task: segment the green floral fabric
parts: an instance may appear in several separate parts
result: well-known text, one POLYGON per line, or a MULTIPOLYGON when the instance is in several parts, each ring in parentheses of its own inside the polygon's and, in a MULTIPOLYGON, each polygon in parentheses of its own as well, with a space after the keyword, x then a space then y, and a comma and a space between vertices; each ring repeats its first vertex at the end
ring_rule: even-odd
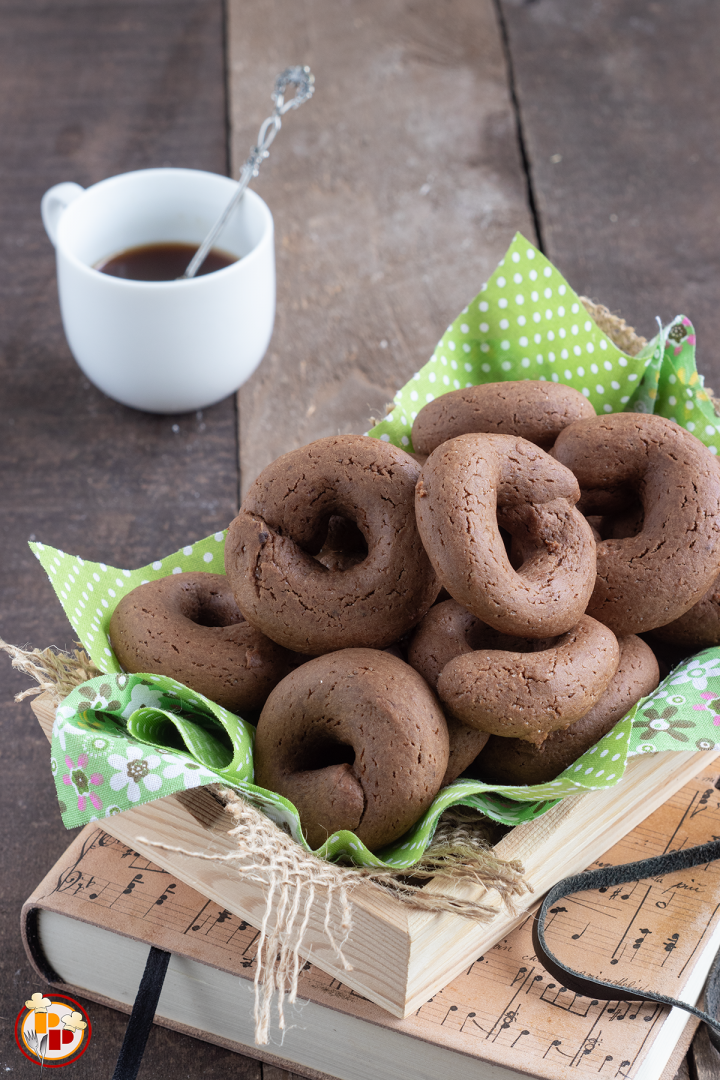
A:
MULTIPOLYGON (((52 742, 52 766, 65 825, 74 827, 186 788, 222 781, 241 792, 306 847, 296 809, 284 797, 253 785, 252 725, 170 678, 148 674, 124 675, 108 639, 108 622, 120 598, 143 582, 190 570, 224 571, 224 533, 220 532, 134 571, 88 562, 37 542, 30 545, 46 571, 76 633, 103 675, 74 690, 58 708, 52 742)), ((626 410, 664 414, 691 431, 716 454, 720 445, 720 425, 695 367, 695 335, 689 320, 680 315, 633 358, 621 352, 587 315, 577 295, 538 250, 518 235, 490 281, 445 333, 429 362, 396 394, 394 411, 368 434, 410 449, 413 418, 426 402, 451 389, 492 381, 536 378, 571 384, 588 397, 598 413, 626 410)), ((617 785, 632 755, 672 750, 720 749, 720 647, 704 651, 676 669, 649 698, 639 703, 600 742, 552 782, 533 786, 488 785, 462 778, 440 792, 427 812, 402 839, 373 855, 350 831, 335 832, 315 854, 329 859, 405 868, 416 862, 429 843, 441 813, 455 804, 473 807, 510 826, 534 819, 566 795, 617 785)))

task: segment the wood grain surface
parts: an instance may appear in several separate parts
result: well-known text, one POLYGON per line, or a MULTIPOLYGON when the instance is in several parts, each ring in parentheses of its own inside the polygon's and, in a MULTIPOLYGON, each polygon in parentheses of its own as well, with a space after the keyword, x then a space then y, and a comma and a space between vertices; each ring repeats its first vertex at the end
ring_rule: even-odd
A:
MULTIPOLYGON (((232 398, 199 416, 157 417, 130 410, 107 399, 84 378, 68 351, 60 323, 52 248, 39 221, 40 197, 51 184, 70 179, 85 185, 122 171, 164 164, 227 171, 222 0, 71 0, 24 0, 23 4, 0 2, 0 438, 0 636, 15 644, 71 646, 73 633, 27 543, 31 536, 85 557, 133 567, 226 525, 237 510, 236 406, 232 398)), ((49 775, 47 745, 38 741, 27 702, 14 704, 12 695, 28 683, 0 656, 2 886, 0 898, 0 1004, 3 1062, 11 1077, 34 1077, 38 1069, 15 1048, 13 1022, 26 997, 39 988, 25 960, 19 934, 19 911, 24 899, 72 838, 60 821, 49 775)), ((161 1029, 152 1030, 143 1075, 161 1080, 187 1076, 261 1078, 260 1064, 161 1029)), ((92 1005, 93 1040, 86 1054, 72 1068, 77 1080, 111 1077, 127 1019, 111 1010, 92 1005)))
POLYGON ((517 229, 534 240, 501 41, 492 0, 449 0, 441 5, 429 0, 355 0, 349 3, 229 0, 230 91, 234 163, 239 166, 256 137, 258 124, 267 113, 274 75, 290 63, 308 63, 317 77, 315 98, 287 118, 255 187, 272 208, 277 229, 278 311, 274 334, 265 362, 240 393, 240 439, 243 489, 275 456, 322 436, 366 430, 398 389, 429 357, 446 326, 475 295, 494 268, 517 229))
POLYGON ((578 291, 610 306, 648 338, 656 332, 656 316, 667 322, 681 312, 694 321, 698 334, 698 365, 712 383, 720 379, 718 279, 720 268, 720 135, 716 70, 720 47, 720 17, 714 0, 602 0, 593 4, 564 0, 497 0, 507 32, 520 115, 545 251, 578 291))

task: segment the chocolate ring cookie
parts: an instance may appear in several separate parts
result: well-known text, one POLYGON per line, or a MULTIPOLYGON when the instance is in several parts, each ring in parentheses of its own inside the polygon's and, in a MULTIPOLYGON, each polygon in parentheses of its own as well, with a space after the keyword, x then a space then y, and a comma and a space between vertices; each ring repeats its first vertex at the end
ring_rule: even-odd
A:
POLYGON ((463 435, 442 444, 431 454, 423 468, 416 494, 416 514, 421 537, 441 582, 452 597, 489 625, 512 636, 547 638, 571 630, 585 610, 595 582, 595 543, 590 526, 574 505, 581 493, 573 474, 532 443, 509 435, 463 435), (522 539, 526 559, 517 571, 512 568, 498 526, 522 539))
MULTIPOLYGON (((521 639, 502 634, 488 626, 454 600, 447 600, 432 607, 417 628, 408 651, 408 663, 421 674, 432 689, 436 691, 441 672, 447 663, 456 656, 465 655, 479 649, 502 649, 517 652, 533 652, 544 648, 551 643, 541 639, 521 639)), ((490 737, 488 733, 462 723, 450 714, 446 714, 450 745, 448 767, 442 782, 444 786, 459 777, 476 758, 490 737)))
POLYGON ((596 415, 594 408, 583 395, 569 386, 537 380, 526 380, 484 384, 448 392, 424 406, 416 416, 412 430, 412 443, 416 453, 428 455, 442 443, 463 434, 487 433, 521 437, 548 451, 561 431, 576 420, 596 415))
MULTIPOLYGON (((423 617, 441 588, 419 538, 415 520, 414 492, 420 469, 407 453, 381 440, 349 435, 322 439, 280 457, 263 471, 247 494, 239 514, 230 527, 225 549, 225 565, 239 608, 249 621, 273 640, 303 654, 316 655, 348 647, 382 648, 397 640, 423 617), (331 519, 340 517, 350 523, 366 550, 361 561, 339 559, 335 549, 330 569, 316 558, 323 549, 331 519)), ((343 531, 334 527, 336 537, 343 531)))
POLYGON ((514 784, 540 784, 554 779, 614 727, 639 699, 651 693, 659 683, 658 663, 651 649, 638 637, 629 635, 619 639, 620 659, 616 673, 601 698, 585 716, 563 730, 554 732, 539 746, 533 746, 524 740, 491 736, 483 752, 471 770, 471 774, 489 783, 514 784))
POLYGON ((619 515, 632 508, 638 497, 642 505, 642 526, 636 535, 604 540, 597 547, 597 579, 587 612, 622 635, 647 631, 676 620, 702 598, 720 572, 720 467, 707 448, 689 432, 661 416, 629 413, 619 413, 578 421, 562 431, 553 449, 553 456, 576 474, 582 491, 580 507, 587 514, 619 515))
POLYGON ((461 722, 492 734, 522 739, 539 746, 550 732, 565 728, 586 714, 604 693, 617 669, 620 649, 614 634, 599 622, 583 615, 577 625, 548 647, 534 653, 518 652, 507 649, 481 649, 457 656, 443 667, 437 685, 438 695, 449 711, 461 722))
POLYGON ((448 736, 444 716, 430 688, 414 670, 396 657, 371 649, 349 649, 319 657, 298 668, 273 690, 258 721, 254 752, 256 783, 290 799, 298 810, 308 843, 316 849, 337 829, 352 830, 372 851, 400 837, 427 809, 439 789, 448 761, 448 736))
POLYGON ((290 671, 298 659, 254 628, 243 617, 236 604, 227 578, 223 575, 189 571, 140 585, 122 598, 111 617, 109 631, 112 647, 125 671, 167 675, 174 678, 226 708, 238 712, 260 709, 274 686, 290 671))

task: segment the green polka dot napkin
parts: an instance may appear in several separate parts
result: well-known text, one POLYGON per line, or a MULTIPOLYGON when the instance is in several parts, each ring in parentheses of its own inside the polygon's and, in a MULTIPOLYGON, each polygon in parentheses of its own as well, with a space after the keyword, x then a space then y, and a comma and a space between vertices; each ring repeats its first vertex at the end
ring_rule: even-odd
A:
POLYGON ((224 573, 224 552, 225 532, 217 532, 212 536, 192 545, 187 545, 174 554, 135 571, 117 569, 104 563, 95 564, 38 543, 30 543, 30 547, 46 571, 73 628, 93 661, 100 671, 107 673, 121 673, 122 669, 112 651, 108 638, 109 622, 115 607, 122 598, 140 584, 182 572, 197 571, 224 573))
POLYGON ((492 278, 445 332, 428 363, 396 394, 394 410, 368 434, 412 451, 411 428, 418 411, 431 400, 448 391, 489 382, 534 379, 566 384, 585 394, 598 413, 625 411, 658 413, 672 419, 696 435, 716 454, 720 446, 720 426, 695 365, 695 333, 688 319, 679 315, 634 357, 622 352, 588 315, 580 299, 549 261, 518 233, 492 278))
MULTIPOLYGON (((88 562, 37 542, 30 545, 48 575, 76 633, 98 668, 105 674, 76 688, 58 708, 52 742, 52 766, 65 825, 74 827, 186 788, 221 781, 237 789, 306 847, 296 810, 287 799, 253 785, 252 726, 174 680, 156 675, 123 673, 108 639, 108 622, 119 599, 142 582, 190 570, 224 571, 224 533, 217 533, 134 572, 88 562)), ((720 444, 720 426, 695 365, 695 335, 689 320, 680 315, 633 358, 619 350, 588 316, 579 298, 540 252, 518 235, 487 285, 444 334, 429 362, 396 394, 394 410, 368 434, 411 450, 411 425, 422 405, 446 391, 485 382, 533 378, 565 383, 581 391, 600 413, 626 410, 663 414, 685 427, 716 453, 720 444)), ((398 841, 373 855, 350 831, 335 832, 315 854, 328 859, 404 869, 418 860, 429 843, 440 815, 453 804, 473 807, 510 826, 538 817, 565 795, 617 785, 630 756, 661 751, 720 748, 720 647, 702 652, 676 669, 650 697, 640 702, 600 741, 551 783, 526 787, 491 785, 461 778, 441 791, 423 817, 398 841)))

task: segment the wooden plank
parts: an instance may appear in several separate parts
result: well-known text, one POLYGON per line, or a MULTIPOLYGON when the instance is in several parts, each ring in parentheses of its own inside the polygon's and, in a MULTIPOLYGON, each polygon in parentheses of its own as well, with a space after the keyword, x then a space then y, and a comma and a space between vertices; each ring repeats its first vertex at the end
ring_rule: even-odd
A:
MULTIPOLYGON (((236 422, 234 397, 198 417, 154 417, 116 405, 90 386, 74 363, 64 341, 57 301, 53 251, 39 219, 42 192, 58 181, 73 180, 85 185, 125 170, 165 164, 227 172, 222 0, 24 0, 23 4, 2 0, 0 7, 0 123, 4 135, 0 167, 0 503, 0 637, 17 644, 70 646, 74 635, 26 541, 32 536, 89 558, 136 566, 228 524, 237 506, 236 422)), ((11 696, 28 685, 3 656, 0 660, 0 722, 3 728, 2 851, 3 898, 0 913, 0 1014, 14 1017, 36 981, 26 963, 18 930, 19 907, 69 842, 48 777, 47 743, 27 720, 27 704, 15 705, 11 696)), ((177 1034, 154 1030, 150 1037, 144 1068, 147 1076, 236 1076, 260 1080, 260 1066, 219 1047, 207 1047, 177 1034)), ((113 1010, 90 1006, 94 1040, 78 1068, 83 1076, 111 1076, 127 1019, 113 1010)), ((10 1039, 6 1066, 23 1074, 22 1058, 10 1039)))
POLYGON ((429 357, 440 335, 489 276, 517 229, 534 238, 493 0, 452 0, 408 5, 404 0, 357 0, 349 4, 286 0, 228 0, 233 162, 237 168, 256 139, 258 124, 267 114, 274 75, 291 63, 309 63, 317 78, 315 98, 288 117, 254 187, 272 209, 277 229, 278 314, 269 352, 257 373, 240 392, 240 448, 244 489, 275 456, 319 437, 340 432, 364 432, 397 390, 429 357))
POLYGON ((720 44, 720 18, 713 0, 694 0, 691 5, 630 0, 600 0, 590 5, 567 0, 544 0, 540 3, 498 0, 507 28, 521 118, 546 252, 577 290, 610 306, 649 338, 656 332, 656 315, 666 322, 681 311, 693 320, 698 331, 699 365, 711 384, 720 378, 720 358, 714 342, 720 330, 717 290, 720 267, 717 238, 720 219, 720 189, 716 181, 720 134, 716 121, 720 100, 716 70, 720 44))
MULTIPOLYGON (((712 387, 720 381, 720 358, 713 344, 720 327, 717 293, 718 272, 717 230, 720 219, 720 193, 715 179, 720 137, 715 121, 720 97, 715 71, 720 41, 720 18, 712 0, 694 0, 690 19, 685 5, 600 0, 592 5, 579 5, 570 0, 545 0, 541 3, 498 0, 512 60, 513 77, 544 250, 577 290, 610 306, 649 338, 655 333, 656 316, 666 322, 681 311, 694 321, 698 334, 698 367, 712 387)), ((701 1027, 694 1076, 717 1075, 717 1057, 704 1074, 706 1050, 713 1052, 701 1027)))

